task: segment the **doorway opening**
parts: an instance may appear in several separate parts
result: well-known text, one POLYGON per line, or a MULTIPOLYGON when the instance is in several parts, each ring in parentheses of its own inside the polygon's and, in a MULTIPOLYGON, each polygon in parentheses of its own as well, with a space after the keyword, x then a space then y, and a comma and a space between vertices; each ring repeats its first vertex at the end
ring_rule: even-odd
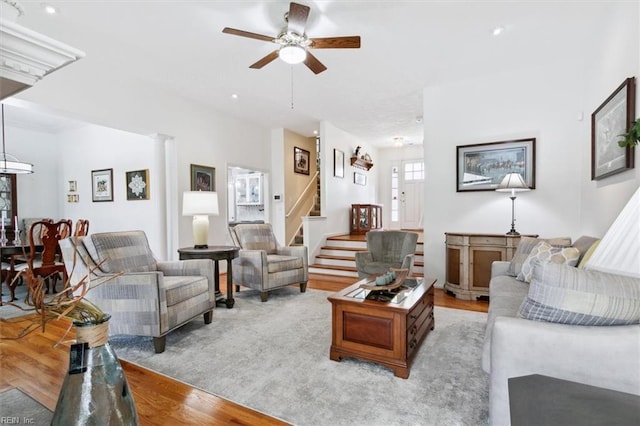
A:
POLYGON ((227 178, 228 186, 227 190, 228 222, 232 226, 239 223, 264 223, 269 221, 268 212, 269 203, 268 190, 268 183, 267 174, 262 171, 247 168, 240 166, 228 166, 227 171, 227 178))

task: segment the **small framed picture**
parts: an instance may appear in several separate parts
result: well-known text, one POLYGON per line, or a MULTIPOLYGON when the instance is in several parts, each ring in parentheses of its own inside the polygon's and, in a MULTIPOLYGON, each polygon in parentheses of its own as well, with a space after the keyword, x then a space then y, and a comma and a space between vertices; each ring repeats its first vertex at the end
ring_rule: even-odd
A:
POLYGON ((357 172, 354 172, 354 183, 359 185, 366 186, 367 178, 367 177, 365 174, 357 172))
POLYGON ((126 172, 126 181, 127 189, 126 187, 127 200, 149 200, 149 171, 147 168, 146 170, 142 170, 126 172))
POLYGON ((336 149, 334 149, 334 177, 343 178, 344 178, 344 166, 345 156, 344 152, 336 149))
POLYGON ((104 202, 113 201, 113 169, 103 169, 101 170, 94 170, 91 172, 92 180, 92 202, 104 202))
POLYGON ((191 174, 191 191, 215 191, 215 168, 201 165, 191 164, 190 168, 191 174))
POLYGON ((77 190, 77 181, 73 180, 71 180, 67 182, 69 186, 68 192, 76 192, 77 190))
POLYGON ((298 147, 294 147, 294 172, 296 173, 308 175, 310 174, 310 155, 309 151, 303 149, 298 147))

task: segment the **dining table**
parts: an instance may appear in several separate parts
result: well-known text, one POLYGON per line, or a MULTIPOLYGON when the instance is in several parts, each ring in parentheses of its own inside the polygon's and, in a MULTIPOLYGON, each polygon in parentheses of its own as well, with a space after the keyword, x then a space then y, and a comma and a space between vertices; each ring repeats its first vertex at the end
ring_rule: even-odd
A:
MULTIPOLYGON (((9 291, 10 298, 8 302, 16 301, 15 294, 15 288, 23 282, 22 277, 15 279, 16 273, 15 266, 22 263, 26 263, 31 253, 31 248, 29 244, 24 244, 20 245, 0 245, 0 259, 2 263, 2 280, 1 280, 9 291)), ((35 245, 34 247, 35 253, 42 252, 43 248, 43 245, 35 245)), ((0 298, 0 307, 4 303, 1 296, 0 298)))

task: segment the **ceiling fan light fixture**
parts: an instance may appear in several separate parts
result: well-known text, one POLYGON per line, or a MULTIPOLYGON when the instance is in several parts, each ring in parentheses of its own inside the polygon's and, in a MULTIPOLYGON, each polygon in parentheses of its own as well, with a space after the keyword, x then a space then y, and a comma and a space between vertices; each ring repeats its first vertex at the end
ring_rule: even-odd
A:
POLYGON ((303 62, 306 58, 306 50, 302 47, 298 45, 293 44, 281 47, 278 52, 279 57, 285 62, 289 64, 298 64, 303 62))

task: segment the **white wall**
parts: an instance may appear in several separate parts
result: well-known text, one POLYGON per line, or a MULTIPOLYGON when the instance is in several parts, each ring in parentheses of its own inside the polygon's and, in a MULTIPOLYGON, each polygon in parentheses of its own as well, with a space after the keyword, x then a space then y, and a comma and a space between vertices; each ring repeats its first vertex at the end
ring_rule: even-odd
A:
MULTIPOLYGON (((168 206, 161 209, 168 212, 166 230, 158 240, 168 238, 167 246, 171 248, 193 245, 191 217, 181 217, 182 192, 190 189, 190 164, 200 164, 216 168, 216 187, 223 211, 227 199, 226 164, 239 164, 260 170, 270 170, 271 159, 269 130, 261 126, 236 119, 202 105, 184 99, 177 95, 150 88, 143 83, 126 85, 97 70, 94 75, 100 75, 100 81, 88 80, 73 70, 79 66, 95 66, 88 61, 84 64, 80 61, 67 69, 64 73, 54 73, 33 87, 19 94, 18 98, 26 104, 32 104, 72 118, 144 135, 163 134, 172 136, 175 150, 169 149, 165 157, 168 167, 162 167, 158 162, 158 169, 164 169, 174 181, 166 182, 168 206)), ((219 216, 210 218, 210 231, 209 244, 229 244, 226 213, 219 216)), ((97 158, 103 155, 103 149, 109 149, 110 142, 105 146, 89 152, 97 158)), ((114 151, 123 163, 128 162, 125 151, 114 151)), ((150 208, 144 212, 148 215, 161 215, 160 210, 150 208)), ((169 256, 178 259, 174 249, 167 256, 157 253, 160 258, 169 256)), ((123 217, 120 226, 125 226, 128 219, 123 217)), ((102 229, 91 224, 91 231, 102 229)))
POLYGON ((40 175, 57 176, 60 169, 57 137, 49 133, 24 129, 7 125, 5 129, 5 141, 7 152, 15 156, 21 161, 34 164, 34 174, 17 175, 18 216, 20 220, 27 218, 35 218, 50 217, 55 219, 62 218, 61 209, 63 202, 62 188, 60 188, 56 179, 39 179, 40 175))
POLYGON ((594 48, 594 61, 588 65, 588 79, 585 91, 585 121, 589 123, 585 130, 581 143, 582 161, 585 177, 581 182, 582 206, 580 220, 584 232, 591 235, 602 236, 640 184, 640 148, 635 149, 635 168, 598 181, 590 181, 591 154, 590 116, 626 78, 636 76, 636 96, 635 117, 640 117, 640 8, 638 2, 630 2, 624 7, 618 7, 611 18, 613 24, 607 27, 608 36, 601 39, 602 43, 594 48), (629 9, 635 6, 635 14, 629 9))
MULTIPOLYGON (((594 46, 592 59, 585 63, 555 63, 543 68, 534 64, 521 73, 474 79, 465 82, 424 89, 425 155, 427 178, 425 192, 425 273, 438 278, 440 286, 444 283, 445 250, 443 233, 448 231, 485 232, 505 233, 510 227, 510 200, 503 194, 489 192, 469 193, 455 193, 455 146, 525 137, 537 137, 536 190, 519 194, 516 203, 516 229, 522 233, 532 233, 548 236, 568 235, 574 239, 582 235, 602 236, 640 183, 640 172, 637 168, 599 181, 591 181, 590 174, 590 115, 628 76, 640 76, 640 14, 638 2, 618 2, 612 9, 612 16, 602 16, 602 28, 607 28, 599 46, 594 46)), ((636 117, 640 114, 638 93, 636 99, 636 117)), ((636 148, 635 159, 638 164, 639 156, 636 148)))
POLYGON ((326 229, 332 234, 340 234, 349 233, 349 215, 351 204, 358 204, 379 203, 377 163, 379 157, 376 149, 328 122, 324 121, 320 123, 321 163, 321 215, 327 218, 326 229), (368 172, 351 166, 349 160, 357 146, 362 146, 362 152, 369 153, 375 166, 368 172), (344 178, 334 177, 334 148, 343 151, 345 156, 344 178), (366 186, 354 184, 354 175, 356 171, 364 174, 368 177, 366 186))
POLYGON ((470 80, 424 90, 425 156, 426 173, 424 226, 425 230, 425 271, 427 275, 437 277, 440 285, 444 283, 445 253, 444 232, 505 233, 510 229, 511 215, 511 202, 507 194, 493 192, 456 192, 456 146, 532 137, 536 137, 536 190, 519 194, 516 203, 516 229, 523 234, 538 234, 542 236, 568 235, 575 238, 580 235, 580 183, 585 176, 581 161, 581 138, 586 121, 577 121, 581 108, 583 81, 570 63, 545 68, 533 67, 517 74, 506 74, 470 80))

